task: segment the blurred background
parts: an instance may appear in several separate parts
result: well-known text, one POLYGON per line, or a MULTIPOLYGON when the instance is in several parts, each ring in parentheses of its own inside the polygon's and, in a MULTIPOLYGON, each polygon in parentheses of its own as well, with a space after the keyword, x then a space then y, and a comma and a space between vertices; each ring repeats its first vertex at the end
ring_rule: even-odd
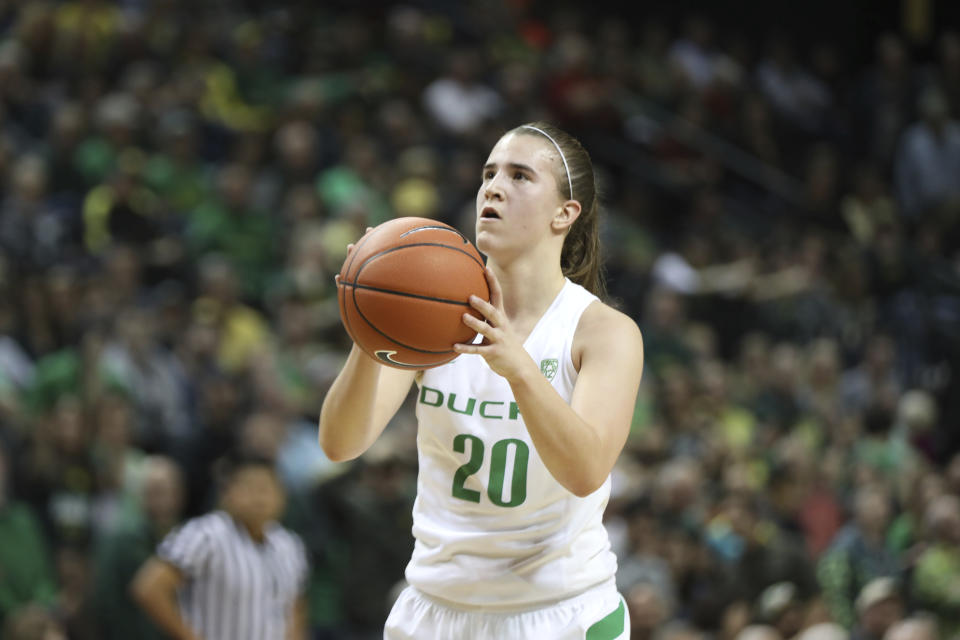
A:
POLYGON ((77 0, 62 2, 0 0, 0 626, 3 640, 161 638, 128 599, 128 580, 173 525, 216 506, 212 477, 217 459, 236 449, 275 460, 287 492, 286 524, 302 536, 311 554, 310 619, 314 639, 377 639, 412 547, 410 510, 416 486, 415 424, 409 400, 375 447, 353 464, 330 464, 315 442, 318 408, 350 345, 338 317, 333 278, 350 243, 368 227, 395 216, 430 216, 473 232, 474 200, 487 151, 505 130, 534 119, 548 119, 578 136, 593 156, 604 196, 603 234, 611 299, 641 324, 646 343, 646 369, 628 446, 616 469, 607 523, 621 566, 618 582, 631 607, 635 639, 949 638, 960 629, 960 4, 947 0, 768 3, 663 2, 566 4, 531 0, 368 2, 77 0))

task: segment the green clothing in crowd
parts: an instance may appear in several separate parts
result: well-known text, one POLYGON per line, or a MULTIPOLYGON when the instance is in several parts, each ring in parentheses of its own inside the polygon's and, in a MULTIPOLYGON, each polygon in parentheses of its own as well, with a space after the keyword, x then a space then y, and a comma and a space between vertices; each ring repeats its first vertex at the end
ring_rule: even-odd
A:
POLYGON ((937 617, 940 626, 941 638, 953 638, 960 634, 960 547, 937 544, 925 550, 918 558, 912 575, 912 591, 918 606, 931 610, 937 617))
POLYGON ((8 614, 21 606, 33 602, 53 604, 57 591, 43 533, 35 516, 27 505, 19 503, 11 503, 0 507, 0 624, 8 614))
POLYGON ((246 295, 259 300, 264 293, 276 266, 278 233, 276 221, 264 212, 251 210, 233 211, 219 202, 209 201, 199 206, 191 215, 187 227, 187 238, 195 256, 213 252, 223 254, 236 268, 246 295))
POLYGON ((174 159, 162 154, 156 154, 149 159, 144 170, 144 181, 179 214, 187 213, 200 205, 209 189, 211 180, 203 166, 198 163, 192 164, 181 164, 174 159))
POLYGON ((94 582, 96 589, 94 596, 94 606, 98 620, 110 622, 101 626, 102 640, 120 640, 132 638, 139 640, 162 640, 167 637, 146 617, 141 608, 130 599, 129 584, 140 567, 153 553, 162 536, 154 535, 142 519, 138 518, 136 522, 129 522, 103 538, 96 549, 94 572, 94 582))
POLYGON ((834 620, 848 628, 852 627, 856 620, 854 603, 862 588, 872 580, 879 577, 889 577, 898 578, 900 574, 900 564, 898 555, 884 546, 870 543, 855 525, 846 525, 836 536, 834 541, 821 557, 816 568, 816 575, 822 591, 824 601, 834 620))

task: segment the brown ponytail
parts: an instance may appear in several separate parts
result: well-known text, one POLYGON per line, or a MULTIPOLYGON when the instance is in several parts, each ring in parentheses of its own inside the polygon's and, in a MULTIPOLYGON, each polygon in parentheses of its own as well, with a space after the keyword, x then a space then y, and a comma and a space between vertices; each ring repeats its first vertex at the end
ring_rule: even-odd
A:
POLYGON ((581 213, 570 229, 564 241, 561 256, 562 273, 571 280, 601 298, 605 296, 605 285, 602 270, 599 225, 599 204, 592 162, 587 152, 574 137, 553 125, 543 122, 532 122, 516 128, 512 133, 546 137, 559 147, 566 162, 566 169, 559 160, 555 175, 558 190, 561 195, 578 201, 581 206, 581 213), (569 169, 569 181, 566 173, 569 169))

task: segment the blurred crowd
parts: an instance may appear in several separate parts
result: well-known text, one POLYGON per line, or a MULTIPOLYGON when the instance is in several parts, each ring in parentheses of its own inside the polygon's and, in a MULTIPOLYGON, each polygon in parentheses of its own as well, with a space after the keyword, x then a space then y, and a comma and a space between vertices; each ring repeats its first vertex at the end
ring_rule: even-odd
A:
POLYGON ((395 216, 437 217, 472 235, 474 198, 486 153, 503 131, 527 120, 548 119, 581 138, 597 165, 605 204, 604 240, 610 297, 643 327, 647 364, 629 443, 616 470, 607 524, 621 564, 618 580, 631 608, 634 638, 659 640, 926 639, 960 634, 960 144, 960 34, 937 31, 922 60, 897 33, 881 34, 867 63, 856 63, 835 43, 794 41, 788 32, 727 33, 705 16, 619 18, 519 1, 326 3, 154 0, 0 1, 0 626, 3 640, 162 638, 129 599, 129 580, 167 532, 186 518, 215 508, 216 462, 236 450, 275 460, 287 494, 286 524, 302 536, 310 555, 309 620, 316 639, 378 638, 412 546, 410 511, 417 477, 411 398, 374 448, 353 464, 330 464, 315 442, 318 408, 350 345, 339 321, 333 284, 348 245, 368 227, 395 216))

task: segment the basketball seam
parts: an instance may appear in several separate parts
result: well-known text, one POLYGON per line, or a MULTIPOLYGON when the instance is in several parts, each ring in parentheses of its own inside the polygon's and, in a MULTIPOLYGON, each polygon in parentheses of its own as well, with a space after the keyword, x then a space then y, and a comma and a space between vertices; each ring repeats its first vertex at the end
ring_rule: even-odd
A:
MULTIPOLYGON (((401 238, 414 231, 434 228, 440 230, 447 230, 452 231, 462 238, 465 244, 470 244, 469 239, 458 230, 450 226, 430 225, 423 225, 408 230, 399 236, 401 238)), ((346 268, 342 273, 349 274, 355 259, 361 246, 366 242, 369 236, 365 234, 355 245, 354 249, 349 257, 349 261, 346 268)), ((483 261, 477 261, 476 257, 464 251, 483 268, 483 261)), ((440 243, 430 243, 434 245, 447 246, 440 243)), ((448 247, 455 250, 463 251, 454 247, 448 247)), ((407 246, 421 246, 419 245, 404 245, 407 246)))
POLYGON ((355 245, 349 257, 349 262, 346 269, 342 272, 345 274, 349 274, 355 259, 361 246, 365 243, 369 236, 364 235, 355 245))
POLYGON ((414 247, 431 246, 440 247, 459 252, 467 256, 476 263, 483 269, 485 265, 469 252, 462 249, 441 243, 425 242, 420 243, 413 243, 396 247, 392 247, 383 250, 367 258, 358 268, 354 278, 354 283, 358 279, 362 270, 374 259, 386 254, 405 249, 414 247))
POLYGON ((442 303, 468 307, 470 306, 468 302, 432 297, 418 294, 403 292, 367 285, 352 283, 346 283, 345 286, 350 286, 356 289, 362 289, 385 293, 399 296, 408 297, 424 300, 433 301, 442 303))
MULTIPOLYGON (((352 327, 347 310, 347 293, 345 289, 346 284, 340 283, 344 289, 338 292, 338 302, 341 307, 343 320, 344 320, 348 334, 353 338, 352 327), (341 299, 339 293, 343 294, 341 299)), ((415 365, 397 362, 387 359, 392 366, 399 366, 406 369, 415 369, 420 370, 439 366, 451 360, 447 359, 438 362, 424 363, 415 365)), ((365 323, 379 333, 399 346, 403 346, 402 344, 379 331, 362 313, 354 300, 354 307, 365 323)), ((437 353, 449 354, 453 352, 451 351, 437 353)), ((383 358, 375 358, 379 361, 383 361, 383 358)), ((410 347, 404 347, 412 349, 417 350, 410 347)))
MULTIPOLYGON (((421 349, 407 345, 389 336, 372 323, 361 310, 356 297, 357 288, 384 293, 454 305, 469 307, 469 303, 389 290, 356 283, 361 273, 375 258, 409 247, 432 246, 442 247, 463 253, 483 269, 485 265, 476 255, 463 249, 440 242, 420 242, 382 250, 364 260, 357 270, 352 283, 341 281, 340 284, 345 287, 349 286, 353 288, 352 301, 354 309, 365 324, 394 345, 414 352, 435 355, 448 355, 456 352, 452 350, 437 351, 421 349)), ((453 232, 463 240, 464 245, 469 245, 473 248, 468 239, 458 230, 452 227, 436 225, 423 225, 406 231, 398 236, 401 238, 418 231, 433 229, 453 232)), ((355 246, 344 273, 350 273, 360 249, 365 243, 365 237, 355 246)), ((347 293, 344 288, 343 309, 343 314, 346 321, 348 333, 352 334, 347 307, 347 293)), ((426 363, 419 365, 406 365, 407 368, 427 368, 445 363, 450 360, 434 363, 426 363)))
POLYGON ((342 317, 348 333, 353 340, 353 334, 347 306, 347 294, 344 283, 338 281, 338 303, 340 304, 342 317), (341 286, 343 289, 343 297, 339 296, 341 286))
POLYGON ((362 311, 356 299, 356 288, 355 286, 352 294, 354 307, 356 311, 368 326, 388 340, 397 345, 402 347, 419 353, 432 354, 446 354, 455 353, 453 349, 440 351, 420 349, 403 343, 393 338, 381 330, 368 319, 362 311))

